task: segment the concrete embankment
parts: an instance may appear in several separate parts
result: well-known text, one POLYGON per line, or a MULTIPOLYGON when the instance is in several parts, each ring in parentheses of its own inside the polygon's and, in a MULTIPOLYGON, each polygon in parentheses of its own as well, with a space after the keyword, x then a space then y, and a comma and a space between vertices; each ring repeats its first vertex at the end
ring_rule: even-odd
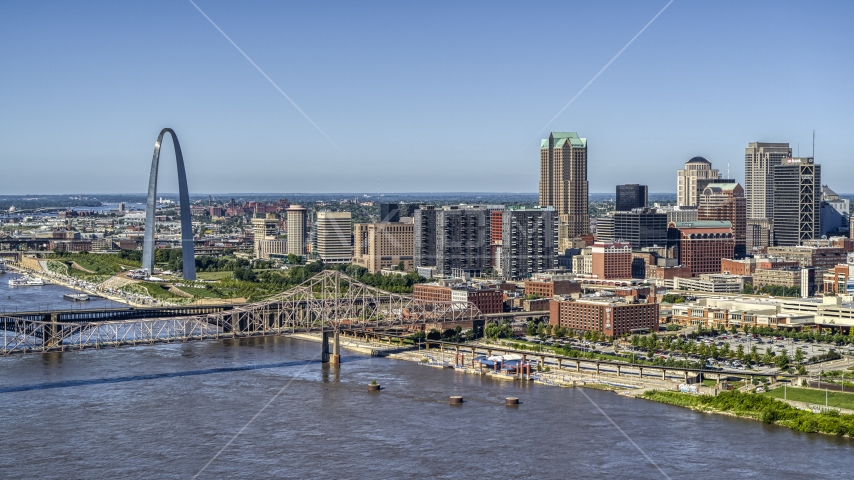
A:
POLYGON ((7 264, 8 267, 18 273, 36 276, 49 283, 53 283, 74 290, 89 294, 106 298, 115 302, 127 304, 127 305, 137 307, 149 306, 142 303, 138 303, 124 297, 111 294, 96 288, 86 288, 80 285, 72 283, 61 276, 50 272, 45 272, 37 262, 39 270, 20 264, 7 264))
MULTIPOLYGON (((495 372, 470 366, 453 364, 454 354, 447 351, 419 349, 415 346, 403 346, 366 341, 342 336, 339 341, 342 348, 364 354, 414 362, 430 367, 452 369, 456 372, 465 374, 484 375, 497 380, 523 381, 550 386, 563 387, 583 387, 610 390, 622 395, 636 397, 648 390, 675 390, 677 382, 645 378, 646 379, 620 377, 603 373, 597 374, 590 372, 577 372, 566 369, 551 368, 549 372, 536 372, 529 377, 522 377, 502 372, 495 372)), ((322 338, 320 333, 312 334, 303 333, 288 335, 294 338, 320 343, 322 338)))

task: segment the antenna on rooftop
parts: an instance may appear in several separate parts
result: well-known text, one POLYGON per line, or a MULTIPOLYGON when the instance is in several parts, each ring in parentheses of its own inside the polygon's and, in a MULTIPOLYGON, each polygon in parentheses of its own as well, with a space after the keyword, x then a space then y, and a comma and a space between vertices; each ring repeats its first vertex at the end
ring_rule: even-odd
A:
POLYGON ((815 130, 813 130, 812 141, 812 156, 814 160, 815 148, 815 130))

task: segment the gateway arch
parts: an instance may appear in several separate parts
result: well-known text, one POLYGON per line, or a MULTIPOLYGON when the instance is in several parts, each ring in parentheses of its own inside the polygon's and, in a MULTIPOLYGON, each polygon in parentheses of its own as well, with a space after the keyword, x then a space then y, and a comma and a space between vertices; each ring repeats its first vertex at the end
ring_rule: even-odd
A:
POLYGON ((169 133, 172 137, 177 164, 179 191, 179 200, 181 223, 181 237, 183 268, 183 278, 187 280, 196 280, 192 223, 189 205, 189 197, 184 162, 178 139, 174 131, 170 128, 164 128, 160 133, 156 142, 152 162, 147 196, 142 268, 146 269, 153 274, 154 260, 154 243, 157 183, 160 149, 164 134, 169 133))

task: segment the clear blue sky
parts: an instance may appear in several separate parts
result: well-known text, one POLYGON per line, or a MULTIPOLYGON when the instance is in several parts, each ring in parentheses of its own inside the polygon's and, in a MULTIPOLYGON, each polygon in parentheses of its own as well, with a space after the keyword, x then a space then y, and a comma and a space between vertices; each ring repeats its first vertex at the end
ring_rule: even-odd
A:
MULTIPOLYGON (((3 1, 0 8, 0 193, 144 192, 155 137, 163 126, 173 127, 182 141, 191 192, 374 192, 419 191, 536 191, 539 167, 538 139, 554 131, 575 131, 588 138, 590 191, 609 192, 619 183, 647 183, 654 192, 675 191, 675 172, 691 156, 704 155, 725 173, 728 160, 734 177, 742 181, 744 147, 751 141, 788 142, 803 155, 810 155, 812 129, 816 130, 816 160, 823 165, 823 181, 839 192, 854 192, 854 2, 675 1, 548 129, 539 130, 664 6, 667 0, 618 2, 234 2, 196 0, 198 4, 341 148, 332 145, 186 0, 152 2, 3 1)), ((161 191, 175 191, 174 159, 167 145, 161 164, 161 191)))

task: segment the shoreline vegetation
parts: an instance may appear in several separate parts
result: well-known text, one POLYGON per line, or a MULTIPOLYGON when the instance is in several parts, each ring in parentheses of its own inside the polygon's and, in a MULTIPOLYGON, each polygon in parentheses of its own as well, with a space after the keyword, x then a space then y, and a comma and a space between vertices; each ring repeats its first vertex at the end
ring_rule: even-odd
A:
POLYGON ((671 405, 685 407, 700 412, 723 414, 764 422, 764 424, 784 426, 797 431, 807 433, 819 433, 850 437, 854 436, 854 414, 840 414, 837 410, 828 409, 819 413, 797 408, 785 402, 764 395, 733 391, 721 392, 717 396, 699 395, 671 391, 651 390, 640 395, 641 398, 671 405))

